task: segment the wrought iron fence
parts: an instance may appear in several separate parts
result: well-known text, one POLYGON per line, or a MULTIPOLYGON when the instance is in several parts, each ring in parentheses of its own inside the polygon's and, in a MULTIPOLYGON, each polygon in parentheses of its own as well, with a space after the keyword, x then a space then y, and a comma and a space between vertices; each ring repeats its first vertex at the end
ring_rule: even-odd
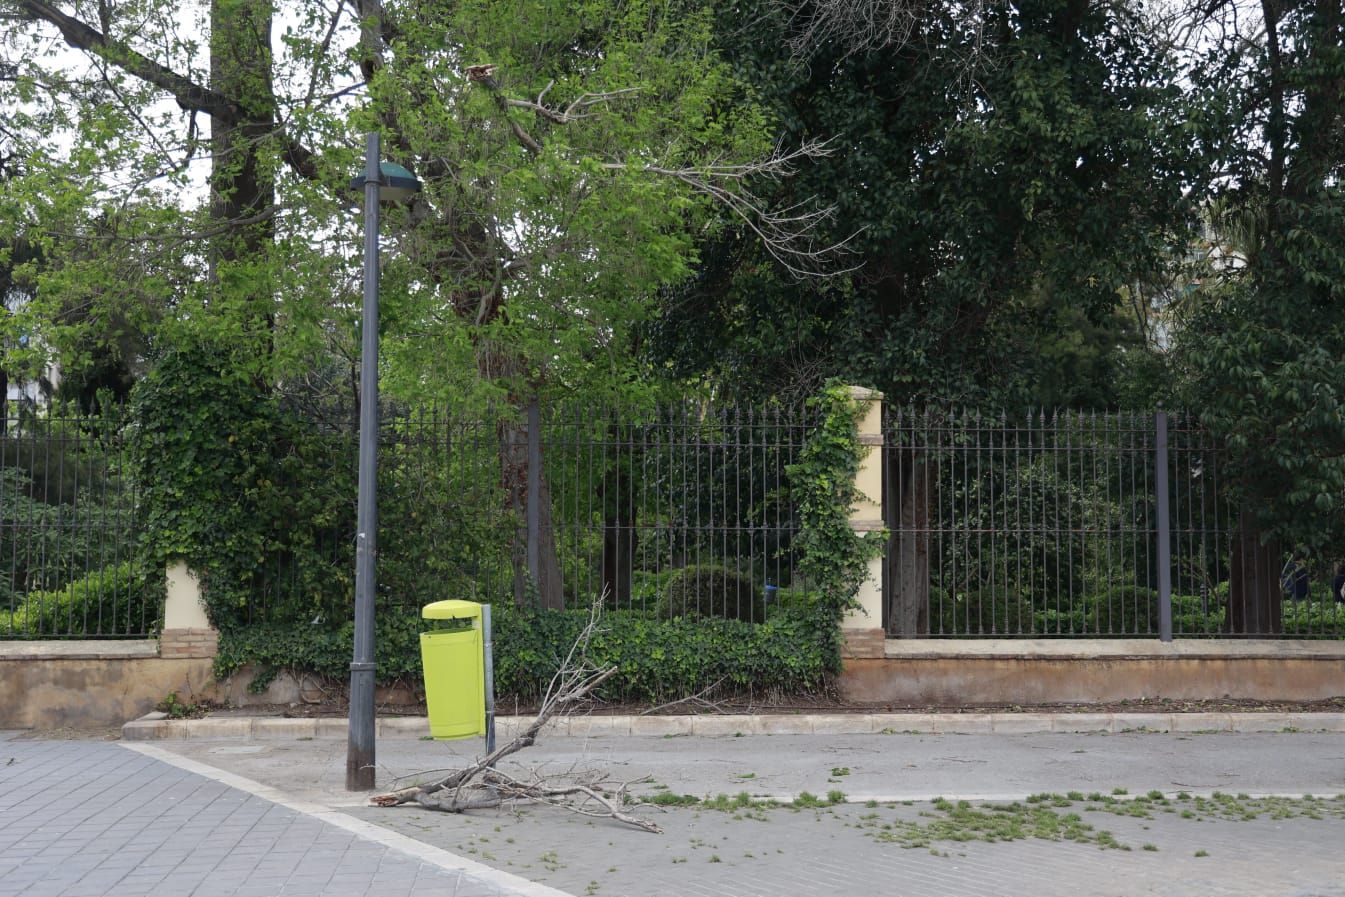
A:
POLYGON ((134 491, 126 478, 127 464, 122 439, 122 418, 115 413, 100 417, 22 414, 3 420, 0 430, 0 639, 108 638, 145 636, 152 630, 158 613, 157 592, 137 563, 134 491))
POLYGON ((403 414, 386 416, 382 426, 380 493, 380 586, 417 605, 441 597, 464 597, 554 608, 584 606, 602 594, 609 607, 671 616, 701 613, 760 620, 771 606, 799 600, 805 587, 797 574, 792 543, 798 526, 785 469, 796 460, 809 430, 803 411, 684 403, 650 409, 529 406, 517 414, 472 419, 450 416, 403 414))
MULTIPOLYGON (((1213 439, 1187 415, 1040 413, 1025 416, 890 408, 884 423, 884 507, 891 536, 884 571, 884 626, 896 637, 1345 637, 1345 601, 1336 601, 1336 558, 1285 556, 1267 571, 1265 559, 1238 549, 1237 519, 1213 439), (1271 610, 1247 605, 1258 581, 1274 580, 1271 610)), ((538 406, 490 414, 389 410, 381 422, 378 602, 383 609, 410 613, 431 600, 463 598, 555 608, 583 607, 602 594, 612 609, 666 616, 701 614, 759 620, 775 608, 809 600, 793 548, 799 527, 788 475, 816 421, 805 409, 680 403, 651 408, 538 406)), ((140 569, 136 508, 120 415, 99 418, 49 416, 7 421, 0 439, 0 638, 140 637, 155 629, 162 577, 140 569)), ((276 488, 327 491, 323 520, 275 533, 246 588, 245 621, 347 620, 353 593, 355 416, 339 411, 302 429, 322 472, 276 488)))
POLYGON ((910 408, 890 410, 885 421, 884 477, 885 505, 891 537, 885 568, 885 626, 896 637, 1124 637, 1297 636, 1338 638, 1345 634, 1345 606, 1330 593, 1330 558, 1290 559, 1270 589, 1255 589, 1267 575, 1236 551, 1237 518, 1221 475, 1221 451, 1189 414, 1039 413, 1018 416, 910 408))

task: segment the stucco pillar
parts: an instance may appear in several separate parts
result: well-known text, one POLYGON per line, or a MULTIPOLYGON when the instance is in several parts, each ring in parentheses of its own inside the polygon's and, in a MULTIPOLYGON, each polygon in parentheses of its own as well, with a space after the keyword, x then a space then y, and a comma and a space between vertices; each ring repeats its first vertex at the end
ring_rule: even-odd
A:
POLYGON ((212 658, 217 654, 219 633, 210 625, 200 594, 199 580, 183 561, 179 561, 166 568, 166 595, 163 628, 160 638, 160 656, 179 658, 212 658))
MULTIPOLYGON (((884 530, 882 475, 882 393, 861 387, 851 387, 851 395, 862 407, 857 426, 859 443, 865 449, 855 483, 859 495, 851 509, 850 519, 853 530, 860 534, 884 530)), ((883 657, 885 639, 882 616, 883 594, 882 588, 883 558, 877 557, 869 561, 868 575, 856 595, 859 606, 847 612, 842 622, 845 656, 860 658, 883 657)))

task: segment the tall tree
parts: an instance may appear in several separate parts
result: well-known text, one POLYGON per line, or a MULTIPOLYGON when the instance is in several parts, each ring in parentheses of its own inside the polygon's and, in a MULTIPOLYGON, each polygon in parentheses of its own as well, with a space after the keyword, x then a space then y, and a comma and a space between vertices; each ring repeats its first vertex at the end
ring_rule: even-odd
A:
MULTIPOLYGON (((147 123, 96 102, 83 103, 73 125, 91 136, 88 155, 105 176, 118 158, 153 156, 143 182, 118 193, 162 214, 140 213, 141 230, 157 223, 156 239, 207 265, 211 277, 201 283, 164 278, 160 338, 171 341, 173 328, 213 326, 271 383, 310 359, 315 344, 349 342, 356 307, 342 247, 354 230, 338 194, 354 161, 354 134, 377 126, 393 156, 416 170, 426 188, 413 208, 388 222, 400 251, 385 271, 385 360, 388 388, 406 398, 432 398, 485 389, 519 410, 539 396, 576 390, 612 394, 629 388, 629 337, 659 287, 686 277, 696 250, 692 234, 714 231, 731 219, 760 235, 769 254, 801 270, 817 267, 823 247, 810 241, 817 215, 773 212, 750 191, 751 177, 778 178, 817 149, 781 150, 753 94, 713 46, 712 4, 685 0, 574 3, 545 0, 450 4, 356 0, 330 8, 295 3, 283 11, 291 25, 277 43, 270 32, 279 8, 258 0, 211 0, 205 49, 180 31, 181 11, 162 5, 131 22, 108 4, 70 7, 40 0, 2 0, 20 23, 6 37, 7 46, 52 34, 91 57, 105 95, 138 90, 132 110, 169 96, 184 114, 147 123), (161 171, 180 172, 195 148, 196 117, 210 119, 210 204, 174 218, 142 188, 161 171)), ((517 415, 503 422, 499 433, 506 492, 517 505, 529 480, 526 441, 517 415)), ((62 83, 63 59, 52 63, 14 55, 20 83, 62 83)), ((559 577, 537 583, 544 605, 560 604, 559 577)), ((543 479, 539 504, 544 515, 551 509, 543 479)), ((101 254, 109 267, 122 260, 115 251, 101 254)), ((56 89, 52 101, 73 99, 56 89)))
POLYGON ((1187 398, 1227 446, 1233 496, 1239 510, 1230 568, 1232 580, 1228 620, 1231 633, 1279 632, 1281 592, 1279 572, 1288 548, 1331 557, 1345 538, 1345 360, 1345 151, 1345 17, 1340 0, 1264 0, 1252 16, 1246 5, 1212 4, 1194 13, 1187 25, 1203 46, 1195 66, 1196 83, 1211 108, 1227 108, 1227 138, 1213 224, 1215 239, 1237 244, 1239 264, 1224 265, 1206 281, 1176 338, 1187 398))
MULTIPOLYGON (((735 58, 777 107, 795 139, 833 138, 834 155, 811 163, 784 187, 832 198, 857 267, 846 280, 819 286, 794 282, 732 232, 707 247, 700 279, 670 296, 648 342, 656 362, 680 374, 769 392, 810 392, 822 378, 835 375, 880 388, 890 400, 1002 406, 1117 405, 1133 358, 1147 355, 1142 333, 1125 311, 1124 292, 1161 271, 1190 228, 1193 209, 1186 187, 1199 172, 1197 147, 1180 125, 1184 111, 1176 60, 1136 3, 1087 0, 1033 0, 1012 4, 910 3, 858 0, 796 4, 780 0, 735 6, 720 23, 735 58)), ((889 593, 888 624, 894 633, 917 636, 927 627, 929 510, 938 506, 937 483, 920 448, 888 451, 893 556, 902 560, 889 593)))
POLYGON ((1083 0, 1036 0, 1015 4, 915 4, 840 0, 819 4, 749 3, 725 12, 720 26, 736 60, 778 109, 794 140, 833 138, 834 154, 809 164, 785 186, 785 196, 817 194, 837 203, 836 240, 849 237, 856 271, 823 287, 792 282, 732 232, 706 249, 700 280, 671 296, 649 346, 658 360, 680 373, 746 381, 768 392, 835 374, 880 387, 895 401, 934 400, 1000 404, 1114 404, 1127 348, 1141 348, 1140 333, 1119 310, 1122 289, 1151 275, 1183 241, 1194 211, 1183 189, 1197 173, 1198 157, 1180 123, 1185 113, 1175 60, 1135 3, 1083 0))

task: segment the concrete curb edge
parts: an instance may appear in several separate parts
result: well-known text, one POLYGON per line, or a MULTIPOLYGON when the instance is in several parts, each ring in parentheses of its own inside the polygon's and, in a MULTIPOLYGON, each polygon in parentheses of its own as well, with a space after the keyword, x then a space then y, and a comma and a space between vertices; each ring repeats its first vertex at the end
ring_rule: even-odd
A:
MULTIPOLYGON (((655 736, 834 735, 869 734, 902 735, 1089 733, 1175 733, 1315 731, 1345 733, 1345 713, 1220 712, 1136 712, 1130 713, 884 713, 857 714, 622 716, 579 715, 557 718, 548 723, 547 732, 554 737, 655 736)), ((277 740, 347 737, 349 724, 345 718, 224 717, 189 720, 156 718, 152 713, 122 726, 122 740, 129 742, 164 740, 277 740)), ((428 738, 428 723, 425 717, 387 717, 376 720, 378 738, 428 738)), ((531 720, 526 717, 502 717, 497 720, 497 736, 507 738, 531 720)))

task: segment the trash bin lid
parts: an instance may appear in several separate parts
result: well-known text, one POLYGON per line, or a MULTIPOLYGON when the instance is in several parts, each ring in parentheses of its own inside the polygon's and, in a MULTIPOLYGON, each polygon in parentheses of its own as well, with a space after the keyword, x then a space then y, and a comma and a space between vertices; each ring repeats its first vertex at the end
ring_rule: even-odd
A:
POLYGON ((422 612, 422 619, 455 619, 478 618, 482 616, 481 604, 476 602, 464 600, 444 600, 425 605, 422 612))

